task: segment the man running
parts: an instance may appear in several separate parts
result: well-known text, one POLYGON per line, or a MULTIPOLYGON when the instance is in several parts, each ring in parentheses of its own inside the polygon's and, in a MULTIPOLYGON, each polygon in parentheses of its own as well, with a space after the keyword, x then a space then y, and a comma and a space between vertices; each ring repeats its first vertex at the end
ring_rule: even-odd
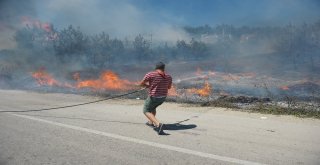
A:
POLYGON ((156 65, 155 70, 150 72, 145 75, 143 79, 140 83, 141 86, 149 88, 148 97, 145 101, 143 111, 145 115, 149 120, 146 124, 149 126, 154 127, 153 129, 160 135, 164 134, 163 129, 163 124, 158 121, 155 116, 156 116, 156 108, 164 102, 166 98, 168 93, 168 89, 170 89, 172 85, 172 77, 168 74, 165 73, 165 64, 159 61, 156 65))

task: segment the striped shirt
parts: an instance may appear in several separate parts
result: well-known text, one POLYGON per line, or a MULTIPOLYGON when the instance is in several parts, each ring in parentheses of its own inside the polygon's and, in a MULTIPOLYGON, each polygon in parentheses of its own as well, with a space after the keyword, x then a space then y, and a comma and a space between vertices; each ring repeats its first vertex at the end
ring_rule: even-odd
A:
POLYGON ((157 71, 153 71, 148 73, 144 76, 143 81, 145 81, 149 83, 149 96, 158 97, 166 97, 168 93, 168 89, 171 87, 172 83, 172 78, 170 75, 163 73, 165 74, 161 74, 157 71))

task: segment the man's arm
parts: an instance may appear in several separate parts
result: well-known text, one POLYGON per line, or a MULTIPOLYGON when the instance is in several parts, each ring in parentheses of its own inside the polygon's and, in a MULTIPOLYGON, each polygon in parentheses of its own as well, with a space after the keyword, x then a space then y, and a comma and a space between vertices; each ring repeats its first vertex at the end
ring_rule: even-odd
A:
POLYGON ((149 85, 148 81, 144 79, 145 80, 142 80, 139 84, 139 86, 146 87, 147 87, 148 89, 149 85))

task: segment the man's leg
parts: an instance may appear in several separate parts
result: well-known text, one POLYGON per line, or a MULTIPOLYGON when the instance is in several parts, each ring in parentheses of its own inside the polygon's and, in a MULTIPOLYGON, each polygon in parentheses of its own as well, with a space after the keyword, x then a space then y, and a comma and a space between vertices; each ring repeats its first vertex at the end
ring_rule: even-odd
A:
POLYGON ((152 112, 145 112, 145 116, 156 125, 155 126, 153 129, 159 134, 157 135, 165 135, 165 133, 163 131, 163 124, 161 123, 157 120, 152 112))
MULTIPOLYGON (((146 115, 148 119, 149 119, 148 123, 151 125, 154 125, 155 127, 156 124, 148 118, 148 116, 146 115)), ((155 118, 156 114, 156 110, 155 110, 151 112, 155 118)))
POLYGON ((152 122, 154 125, 158 127, 160 124, 160 122, 156 119, 154 114, 151 112, 146 112, 144 113, 145 115, 149 120, 150 122, 151 120, 150 124, 152 122))
POLYGON ((159 121, 156 119, 154 114, 156 114, 155 109, 156 108, 154 104, 154 103, 150 97, 148 97, 144 103, 143 112, 144 115, 149 119, 148 123, 153 125, 157 126, 159 125, 159 121))
POLYGON ((164 102, 165 98, 162 98, 160 99, 148 97, 145 102, 144 109, 144 111, 143 109, 145 115, 149 120, 150 123, 153 123, 154 126, 158 127, 160 131, 158 132, 162 132, 162 124, 157 120, 155 116, 156 114, 156 108, 164 102), (160 126, 161 124, 161 128, 160 126))

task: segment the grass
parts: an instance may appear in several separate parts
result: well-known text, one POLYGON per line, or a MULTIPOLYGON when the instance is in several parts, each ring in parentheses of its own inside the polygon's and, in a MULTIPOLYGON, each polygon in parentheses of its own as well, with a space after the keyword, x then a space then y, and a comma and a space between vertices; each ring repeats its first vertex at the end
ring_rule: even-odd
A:
POLYGON ((315 118, 320 119, 320 111, 315 110, 311 110, 303 107, 284 107, 277 105, 257 105, 249 109, 250 111, 255 112, 267 114, 282 115, 293 115, 298 117, 309 118, 315 118))
POLYGON ((232 109, 241 110, 248 112, 260 113, 264 114, 283 115, 292 115, 297 117, 306 118, 313 118, 320 119, 320 111, 315 108, 311 107, 308 107, 303 104, 299 105, 297 104, 294 106, 288 106, 284 107, 277 104, 271 103, 266 104, 266 103, 261 102, 249 104, 251 106, 248 106, 244 108, 242 108, 231 102, 226 100, 221 100, 216 100, 210 101, 208 102, 196 103, 197 105, 211 107, 219 107, 232 109))
POLYGON ((216 107, 228 108, 235 109, 239 109, 239 107, 232 103, 227 101, 217 100, 213 100, 215 101, 212 101, 201 103, 201 106, 205 106, 216 107))
MULTIPOLYGON (((268 103, 266 103, 262 100, 258 100, 256 102, 245 104, 249 106, 244 106, 244 108, 241 108, 234 99, 220 99, 212 100, 204 99, 202 100, 198 98, 190 98, 172 97, 168 97, 166 101, 168 102, 181 103, 185 103, 191 106, 214 107, 218 107, 227 108, 233 110, 258 113, 266 114, 281 115, 291 115, 303 118, 313 118, 320 119, 320 112, 315 106, 313 107, 307 106, 303 104, 299 104, 295 101, 290 101, 286 100, 287 106, 282 106, 276 103, 272 103, 269 99, 268 103)), ((123 97, 125 98, 134 99, 139 98, 143 100, 147 98, 147 94, 145 91, 140 93, 136 93, 132 95, 123 97)))

